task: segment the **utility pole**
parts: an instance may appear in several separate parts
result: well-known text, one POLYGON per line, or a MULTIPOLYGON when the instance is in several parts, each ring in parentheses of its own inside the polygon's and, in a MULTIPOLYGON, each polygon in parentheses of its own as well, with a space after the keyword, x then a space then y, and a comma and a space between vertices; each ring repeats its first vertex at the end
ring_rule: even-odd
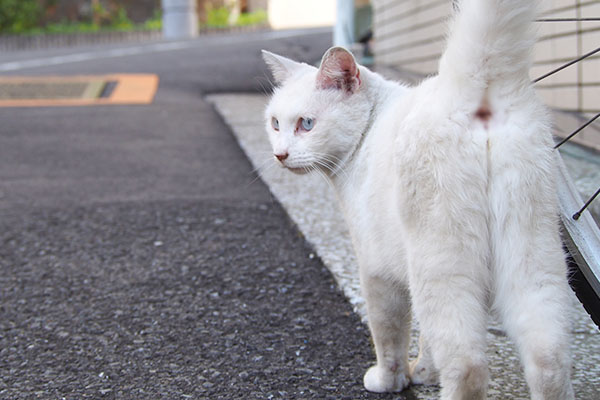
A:
POLYGON ((163 13, 163 17, 162 21, 163 25, 163 37, 167 39, 179 39, 196 37, 198 34, 198 17, 196 5, 196 0, 161 0, 163 13))
POLYGON ((337 9, 336 22, 334 28, 334 45, 344 47, 350 50, 352 45, 355 41, 354 32, 355 28, 354 23, 355 9, 354 0, 336 0, 337 9))

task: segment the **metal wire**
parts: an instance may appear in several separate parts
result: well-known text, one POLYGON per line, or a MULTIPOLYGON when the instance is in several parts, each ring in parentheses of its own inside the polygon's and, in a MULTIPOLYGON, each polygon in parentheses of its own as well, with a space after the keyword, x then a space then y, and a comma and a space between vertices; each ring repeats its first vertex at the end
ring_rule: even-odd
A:
MULTIPOLYGON (((556 149, 558 148, 584 129, 600 117, 600 113, 598 113, 584 124, 574 131, 569 135, 557 144, 554 148, 556 149)), ((571 216, 574 220, 578 220, 581 215, 600 193, 600 187, 585 203, 581 209, 571 216)))
POLYGON ((600 21, 600 18, 542 18, 540 19, 536 19, 535 22, 568 22, 587 21, 600 21))
POLYGON ((563 65, 533 80, 534 84, 562 70, 574 64, 599 52, 600 52, 600 47, 592 51, 583 55, 582 56, 563 65))
POLYGON ((580 218, 581 214, 594 200, 600 193, 600 187, 595 193, 595 194, 591 196, 581 209, 572 216, 572 217, 574 220, 578 220, 580 218))
POLYGON ((556 149, 569 140, 589 125, 593 122, 598 118, 600 117, 600 113, 598 113, 583 125, 574 131, 560 142, 554 147, 556 149))
MULTIPOLYGON (((558 72, 599 52, 600 52, 600 47, 575 59, 535 79, 533 82, 536 83, 558 72)), ((568 141, 600 117, 600 112, 593 117, 554 146, 555 150, 568 141)), ((534 20, 537 22, 567 22, 590 21, 600 21, 600 18, 542 18, 534 20)), ((600 187, 585 203, 581 209, 571 216, 574 220, 578 220, 581 215, 600 193, 600 187)))

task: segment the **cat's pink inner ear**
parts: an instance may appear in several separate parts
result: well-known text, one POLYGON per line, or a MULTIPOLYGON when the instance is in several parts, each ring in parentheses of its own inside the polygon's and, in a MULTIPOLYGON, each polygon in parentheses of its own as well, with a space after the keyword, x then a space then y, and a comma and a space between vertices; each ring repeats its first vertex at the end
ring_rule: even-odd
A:
POLYGON ((317 76, 317 87, 321 89, 338 89, 353 93, 358 89, 361 83, 360 76, 360 71, 352 54, 346 50, 340 47, 335 47, 328 50, 323 57, 317 76))

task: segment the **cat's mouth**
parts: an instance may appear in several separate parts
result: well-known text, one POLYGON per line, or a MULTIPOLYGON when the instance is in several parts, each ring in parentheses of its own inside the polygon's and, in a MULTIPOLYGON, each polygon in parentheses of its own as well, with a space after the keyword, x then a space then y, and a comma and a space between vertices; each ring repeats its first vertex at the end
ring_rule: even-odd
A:
POLYGON ((306 165, 302 165, 302 163, 287 160, 287 155, 284 157, 276 157, 279 161, 279 165, 284 168, 296 174, 302 175, 307 173, 311 170, 310 166, 306 165), (300 164, 300 166, 297 165, 300 164))
POLYGON ((301 175, 305 174, 309 172, 309 169, 304 167, 288 167, 286 166, 285 168, 292 172, 296 174, 301 175))

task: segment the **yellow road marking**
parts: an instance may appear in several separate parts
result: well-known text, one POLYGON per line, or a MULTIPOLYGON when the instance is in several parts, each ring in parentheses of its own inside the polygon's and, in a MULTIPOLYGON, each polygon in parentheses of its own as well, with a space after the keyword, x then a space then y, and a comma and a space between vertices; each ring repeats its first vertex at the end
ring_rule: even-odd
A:
POLYGON ((26 99, 0 100, 0 107, 37 107, 60 106, 76 106, 130 104, 151 104, 157 91, 159 80, 158 76, 154 74, 112 74, 108 75, 80 76, 66 76, 14 77, 0 77, 0 84, 5 83, 15 84, 33 82, 56 83, 79 82, 91 82, 83 98, 57 99, 26 99), (116 81, 116 86, 108 98, 97 98, 105 82, 116 81), (93 96, 94 90, 97 95, 93 96))

